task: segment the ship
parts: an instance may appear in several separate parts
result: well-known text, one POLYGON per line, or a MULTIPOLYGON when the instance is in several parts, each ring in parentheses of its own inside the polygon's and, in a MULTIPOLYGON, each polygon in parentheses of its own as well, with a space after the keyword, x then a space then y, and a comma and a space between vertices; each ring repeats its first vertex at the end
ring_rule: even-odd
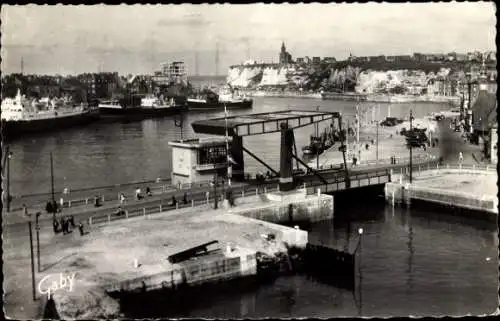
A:
POLYGON ((335 143, 335 141, 339 141, 341 136, 333 130, 333 126, 331 126, 329 130, 327 128, 320 136, 317 131, 315 135, 310 135, 310 143, 302 148, 304 156, 317 156, 321 154, 325 151, 332 147, 335 143))
POLYGON ((187 99, 187 105, 189 110, 200 111, 208 111, 230 109, 248 109, 253 107, 253 100, 244 96, 238 94, 229 86, 225 86, 220 88, 218 93, 211 90, 206 90, 194 97, 187 99))
POLYGON ((150 94, 140 98, 140 105, 135 104, 131 105, 126 104, 124 100, 113 100, 101 101, 99 104, 99 109, 103 119, 141 120, 147 118, 175 115, 187 110, 185 103, 179 102, 173 97, 167 97, 163 95, 150 94))
POLYGON ((82 103, 78 104, 68 97, 58 98, 52 98, 46 97, 39 99, 29 99, 18 90, 15 98, 6 98, 1 101, 1 127, 3 139, 12 140, 28 134, 52 131, 91 123, 98 120, 100 116, 98 108, 90 106, 86 103, 82 103))

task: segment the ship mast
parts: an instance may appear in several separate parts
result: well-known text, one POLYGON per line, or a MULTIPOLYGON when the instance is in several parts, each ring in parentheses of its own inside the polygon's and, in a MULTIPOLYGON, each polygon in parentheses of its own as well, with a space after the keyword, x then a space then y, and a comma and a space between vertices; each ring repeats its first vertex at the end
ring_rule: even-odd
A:
POLYGON ((216 42, 216 46, 215 61, 215 76, 218 76, 219 74, 219 44, 220 43, 216 42))

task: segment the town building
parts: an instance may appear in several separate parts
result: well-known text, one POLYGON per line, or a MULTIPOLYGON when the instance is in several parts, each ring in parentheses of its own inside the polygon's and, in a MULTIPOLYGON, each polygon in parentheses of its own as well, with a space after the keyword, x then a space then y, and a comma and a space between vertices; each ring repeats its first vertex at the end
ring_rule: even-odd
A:
POLYGON ((421 53, 414 53, 413 56, 413 60, 417 62, 425 62, 427 57, 425 57, 427 56, 421 53))
POLYGON ((321 62, 321 58, 319 57, 313 57, 312 59, 312 63, 315 64, 320 64, 321 62))
POLYGON ((394 58, 396 62, 407 62, 412 60, 412 56, 410 55, 396 55, 398 56, 394 56, 394 58))
POLYGON ((287 53, 286 48, 284 42, 282 42, 281 50, 279 56, 279 63, 282 64, 288 64, 292 63, 292 56, 288 51, 287 53))
POLYGON ((336 63, 336 58, 334 57, 325 57, 324 56, 323 61, 328 64, 336 63))
POLYGON ((497 110, 497 105, 496 92, 492 91, 487 78, 483 59, 483 66, 481 75, 478 81, 479 87, 479 92, 477 98, 474 102, 472 109, 473 141, 478 144, 482 145, 483 149, 484 157, 495 163, 497 162, 497 144, 498 138, 497 134, 498 126, 496 108, 497 110))
POLYGON ((296 63, 299 64, 304 64, 304 58, 303 57, 299 57, 297 58, 296 59, 296 63))
POLYGON ((159 71, 155 71, 152 79, 155 84, 161 86, 170 86, 172 83, 177 84, 187 84, 187 70, 184 63, 185 62, 175 61, 171 63, 165 63, 161 64, 159 71))

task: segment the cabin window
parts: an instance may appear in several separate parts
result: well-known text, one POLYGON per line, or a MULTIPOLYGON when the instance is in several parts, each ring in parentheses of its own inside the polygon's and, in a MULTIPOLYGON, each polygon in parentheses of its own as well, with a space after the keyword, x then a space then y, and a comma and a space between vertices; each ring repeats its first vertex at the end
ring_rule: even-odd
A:
POLYGON ((226 162, 226 148, 222 146, 218 146, 220 147, 206 147, 199 149, 198 156, 198 164, 202 165, 205 164, 223 163, 226 162))

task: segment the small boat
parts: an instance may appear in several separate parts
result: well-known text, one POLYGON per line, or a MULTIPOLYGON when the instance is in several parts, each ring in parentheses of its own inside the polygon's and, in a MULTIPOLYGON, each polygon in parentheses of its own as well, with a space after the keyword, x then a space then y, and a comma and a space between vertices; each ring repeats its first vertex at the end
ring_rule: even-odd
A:
POLYGON ((338 140, 338 135, 334 131, 332 127, 330 130, 325 129, 325 131, 320 135, 316 134, 310 136, 310 141, 309 145, 303 147, 302 150, 304 155, 309 156, 314 156, 322 154, 326 150, 330 149, 334 145, 336 140, 338 140))

